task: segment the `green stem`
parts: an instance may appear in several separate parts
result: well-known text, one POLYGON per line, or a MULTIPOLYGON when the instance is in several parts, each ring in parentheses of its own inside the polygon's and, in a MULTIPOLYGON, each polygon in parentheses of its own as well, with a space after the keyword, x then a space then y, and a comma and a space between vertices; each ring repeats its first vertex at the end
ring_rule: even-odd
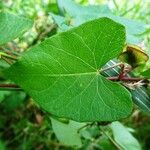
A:
POLYGON ((101 132, 102 131, 105 136, 107 136, 110 141, 118 150, 122 150, 122 149, 115 141, 111 136, 109 136, 103 128, 104 127, 100 127, 101 132))
POLYGON ((119 10, 119 8, 117 2, 114 0, 113 1, 113 2, 117 10, 119 10))
POLYGON ((118 63, 116 64, 111 66, 100 70, 100 73, 111 69, 119 66, 121 67, 121 66, 125 64, 122 63, 118 63))
POLYGON ((14 64, 11 62, 13 61, 11 61, 7 58, 3 56, 0 57, 4 60, 4 61, 10 65, 14 64))
POLYGON ((4 52, 0 52, 0 57, 5 57, 13 60, 17 60, 19 59, 15 56, 8 54, 4 52))
POLYGON ((121 14, 121 16, 124 16, 131 11, 133 11, 135 8, 135 6, 132 7, 121 14))

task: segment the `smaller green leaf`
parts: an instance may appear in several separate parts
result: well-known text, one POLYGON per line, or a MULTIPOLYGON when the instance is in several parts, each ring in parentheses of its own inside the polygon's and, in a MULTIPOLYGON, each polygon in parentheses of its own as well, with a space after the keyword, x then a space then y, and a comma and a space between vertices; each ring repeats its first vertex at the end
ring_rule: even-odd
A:
POLYGON ((99 136, 99 127, 97 126, 87 126, 89 127, 82 129, 84 130, 80 130, 81 136, 86 139, 91 140, 92 140, 97 137, 99 136))
POLYGON ((16 109, 18 107, 22 104, 24 100, 26 95, 24 94, 26 93, 18 91, 14 91, 6 97, 4 102, 3 103, 7 108, 7 109, 11 111, 12 110, 16 109))
POLYGON ((5 96, 9 95, 11 93, 8 91, 0 91, 0 103, 4 100, 5 96))
POLYGON ((137 139, 135 139, 125 126, 124 126, 119 122, 115 121, 117 122, 113 122, 110 126, 112 130, 115 141, 124 149, 122 150, 141 150, 141 148, 139 142, 138 143, 137 139))
POLYGON ((80 147, 82 145, 80 135, 78 132, 79 129, 85 125, 85 123, 80 123, 73 121, 70 120, 68 124, 64 123, 61 122, 55 119, 51 118, 52 127, 56 135, 56 136, 60 142, 66 145, 73 146, 78 146, 80 147))
POLYGON ((66 23, 66 18, 62 16, 56 15, 52 13, 49 15, 51 15, 55 22, 58 26, 60 30, 64 31, 69 29, 70 28, 66 23))
POLYGON ((99 18, 103 17, 107 17, 125 26, 126 27, 127 35, 126 33, 128 43, 136 44, 141 40, 138 35, 139 35, 145 32, 146 29, 144 24, 135 20, 127 19, 123 17, 115 16, 111 11, 107 5, 93 5, 83 6, 74 2, 75 1, 69 0, 58 0, 58 6, 60 10, 61 14, 61 15, 65 16, 67 14, 74 19, 72 26, 77 26, 82 24, 88 21, 99 18))
POLYGON ((126 47, 124 52, 121 53, 118 58, 123 62, 130 64, 133 68, 137 67, 144 64, 148 61, 149 57, 148 56, 140 47, 133 45, 127 45, 127 47, 126 47))
POLYGON ((26 31, 30 28, 31 28, 33 23, 32 22, 31 20, 21 17, 17 16, 16 15, 4 12, 0 12, 0 45, 2 45, 20 36, 26 31))
POLYGON ((107 5, 93 5, 83 6, 79 4, 78 4, 72 0, 57 0, 58 6, 60 11, 62 15, 65 15, 67 12, 70 16, 74 17, 83 14, 81 15, 92 14, 108 13, 112 13, 111 12, 107 5))
POLYGON ((141 75, 147 78, 150 78, 150 69, 147 70, 141 73, 141 75))

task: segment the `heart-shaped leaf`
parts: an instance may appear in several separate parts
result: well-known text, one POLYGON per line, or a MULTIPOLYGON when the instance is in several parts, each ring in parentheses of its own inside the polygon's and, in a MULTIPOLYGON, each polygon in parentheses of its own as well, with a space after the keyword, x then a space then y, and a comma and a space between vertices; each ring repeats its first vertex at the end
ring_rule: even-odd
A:
POLYGON ((30 28, 32 27, 32 21, 28 19, 21 17, 8 13, 4 12, 0 12, 0 45, 2 45, 20 36, 21 35, 30 28))
POLYGON ((85 23, 78 27, 54 36, 41 43, 33 48, 23 56, 21 60, 5 71, 5 75, 17 83, 43 108, 47 111, 57 116, 72 119, 80 122, 85 121, 109 121, 123 118, 130 114, 132 109, 132 105, 130 93, 123 87, 120 84, 109 81, 99 73, 100 68, 111 59, 118 56, 125 44, 125 30, 123 26, 107 18, 101 18, 85 23))

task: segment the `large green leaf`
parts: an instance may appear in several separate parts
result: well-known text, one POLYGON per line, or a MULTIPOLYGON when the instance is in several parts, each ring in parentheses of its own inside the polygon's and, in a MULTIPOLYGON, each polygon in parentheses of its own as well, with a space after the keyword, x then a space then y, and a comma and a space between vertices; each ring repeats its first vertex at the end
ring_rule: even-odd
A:
POLYGON ((132 107, 131 97, 128 91, 118 83, 115 83, 108 80, 99 73, 99 69, 112 58, 117 57, 124 47, 125 41, 125 30, 123 26, 107 18, 101 18, 85 23, 78 27, 54 36, 50 38, 33 48, 23 56, 21 60, 5 71, 5 75, 14 81, 29 93, 36 102, 47 111, 57 116, 64 117, 78 121, 107 121, 116 120, 127 116, 131 113, 132 107))
POLYGON ((20 36, 21 35, 30 28, 32 27, 32 21, 25 18, 14 15, 9 13, 1 12, 0 13, 0 45, 4 44, 20 36))
POLYGON ((132 135, 128 130, 128 129, 121 124, 122 123, 115 121, 117 122, 113 122, 110 127, 112 128, 110 129, 112 129, 115 141, 124 149, 122 150, 141 150, 140 144, 139 143, 132 135))

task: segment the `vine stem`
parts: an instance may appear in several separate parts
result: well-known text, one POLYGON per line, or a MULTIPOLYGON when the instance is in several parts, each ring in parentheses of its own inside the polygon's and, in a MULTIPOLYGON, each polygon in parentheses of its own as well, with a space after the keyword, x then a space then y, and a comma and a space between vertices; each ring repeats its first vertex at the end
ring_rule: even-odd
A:
POLYGON ((104 127, 99 127, 101 131, 102 131, 104 135, 108 137, 108 138, 111 142, 118 150, 122 150, 122 148, 116 143, 112 137, 107 134, 103 128, 104 127))
POLYGON ((4 60, 4 61, 10 65, 14 64, 11 62, 13 61, 11 61, 7 58, 3 56, 0 57, 4 60))
POLYGON ((18 85, 14 84, 0 84, 0 90, 22 90, 18 85))
POLYGON ((78 133, 83 129, 89 126, 91 126, 95 124, 95 122, 91 123, 88 123, 84 125, 77 130, 77 134, 78 133))
POLYGON ((4 52, 0 52, 0 57, 2 57, 2 56, 16 61, 17 60, 19 59, 15 56, 4 52))
POLYGON ((113 0, 113 2, 117 10, 119 10, 118 4, 117 4, 116 0, 113 0))
POLYGON ((118 63, 116 64, 111 66, 100 70, 100 73, 111 69, 119 66, 122 67, 120 66, 124 65, 124 63, 118 63))
POLYGON ((119 80, 120 81, 140 81, 144 79, 142 78, 137 78, 127 77, 123 77, 119 79, 119 78, 115 76, 113 77, 107 77, 108 80, 115 81, 119 80))

